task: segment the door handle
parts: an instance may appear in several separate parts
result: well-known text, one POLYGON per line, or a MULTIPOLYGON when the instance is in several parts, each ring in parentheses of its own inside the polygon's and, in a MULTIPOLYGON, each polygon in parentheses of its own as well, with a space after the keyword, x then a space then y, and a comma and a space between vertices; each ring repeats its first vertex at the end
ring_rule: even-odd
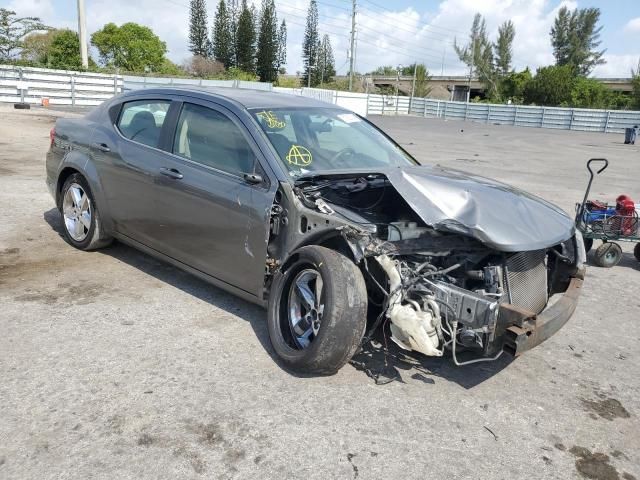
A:
POLYGON ((171 168, 161 168, 160 171, 161 174, 174 179, 181 179, 183 178, 183 174, 181 174, 178 170, 171 168))
POLYGON ((95 143, 94 142, 93 147, 103 152, 110 152, 110 149, 108 145, 104 143, 95 143))

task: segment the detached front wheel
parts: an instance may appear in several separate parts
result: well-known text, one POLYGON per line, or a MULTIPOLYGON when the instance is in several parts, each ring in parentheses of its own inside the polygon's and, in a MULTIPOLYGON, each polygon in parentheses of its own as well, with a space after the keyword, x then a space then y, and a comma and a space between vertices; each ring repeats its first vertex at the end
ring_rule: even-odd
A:
POLYGON ((295 252, 295 261, 283 272, 277 273, 271 288, 268 315, 268 329, 272 345, 284 364, 293 370, 308 373, 327 375, 334 374, 354 355, 363 336, 366 325, 367 297, 365 282, 359 269, 350 259, 335 251, 320 246, 307 246, 295 252))

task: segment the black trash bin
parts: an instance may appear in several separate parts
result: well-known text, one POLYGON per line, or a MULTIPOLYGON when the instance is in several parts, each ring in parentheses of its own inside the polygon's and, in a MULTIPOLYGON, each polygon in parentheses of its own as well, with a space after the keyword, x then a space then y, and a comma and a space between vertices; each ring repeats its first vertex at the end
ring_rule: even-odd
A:
POLYGON ((631 128, 625 128, 625 136, 624 143, 627 144, 634 144, 638 134, 639 127, 637 125, 631 128))

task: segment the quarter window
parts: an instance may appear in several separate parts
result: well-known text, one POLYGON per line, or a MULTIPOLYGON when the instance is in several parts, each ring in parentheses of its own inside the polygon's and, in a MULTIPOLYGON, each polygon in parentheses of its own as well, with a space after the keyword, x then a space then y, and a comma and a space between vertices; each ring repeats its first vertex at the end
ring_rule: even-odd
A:
POLYGON ((173 153, 203 165, 234 174, 248 173, 253 171, 254 165, 254 157, 251 149, 240 129, 233 121, 223 114, 210 108, 185 102, 180 115, 174 140, 173 153))
POLYGON ((127 102, 123 106, 122 111, 117 125, 121 133, 128 139, 153 147, 157 148, 160 140, 160 133, 168 111, 170 103, 169 101, 156 101, 142 100, 138 101, 127 102))

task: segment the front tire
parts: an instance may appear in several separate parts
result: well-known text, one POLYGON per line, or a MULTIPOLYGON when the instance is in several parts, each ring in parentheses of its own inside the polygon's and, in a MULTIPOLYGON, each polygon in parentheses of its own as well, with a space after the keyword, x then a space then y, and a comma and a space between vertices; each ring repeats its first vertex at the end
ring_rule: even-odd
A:
POLYGON ((365 283, 361 272, 351 260, 338 252, 320 246, 308 246, 300 249, 294 253, 296 260, 285 271, 276 273, 271 289, 268 312, 268 328, 272 346, 283 363, 293 371, 324 375, 334 374, 354 355, 363 337, 367 318, 367 295, 365 283))
POLYGON ((62 224, 65 240, 76 248, 87 251, 102 248, 112 243, 112 238, 104 234, 97 205, 87 182, 83 176, 77 173, 69 176, 65 181, 61 190, 59 210, 62 214, 62 224))

